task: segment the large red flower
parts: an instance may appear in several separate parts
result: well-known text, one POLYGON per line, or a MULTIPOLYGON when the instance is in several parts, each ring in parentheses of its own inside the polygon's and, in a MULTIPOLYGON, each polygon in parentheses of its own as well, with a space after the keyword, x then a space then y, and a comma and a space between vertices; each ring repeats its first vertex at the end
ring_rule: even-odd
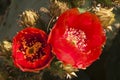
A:
POLYGON ((98 59, 100 55, 102 50, 102 46, 103 46, 106 40, 106 37, 103 29, 99 20, 96 15, 93 14, 89 12, 80 12, 78 8, 74 8, 67 11, 62 14, 61 14, 56 23, 52 29, 49 36, 48 41, 52 46, 52 50, 53 52, 57 57, 60 60, 64 63, 67 64, 71 64, 73 67, 83 69, 89 66, 93 62, 98 59))
POLYGON ((39 70, 43 69, 48 66, 49 66, 49 64, 52 59, 51 48, 49 44, 47 44, 47 36, 45 32, 41 30, 34 28, 27 28, 19 32, 18 33, 14 38, 13 40, 13 44, 12 46, 13 52, 12 56, 13 58, 14 64, 18 67, 23 71, 26 71, 35 72, 39 70))

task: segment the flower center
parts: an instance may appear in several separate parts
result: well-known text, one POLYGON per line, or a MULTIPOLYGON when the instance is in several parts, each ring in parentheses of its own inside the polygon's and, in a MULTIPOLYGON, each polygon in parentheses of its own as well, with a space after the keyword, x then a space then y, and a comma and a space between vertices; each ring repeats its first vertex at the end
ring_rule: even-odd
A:
POLYGON ((40 42, 36 42, 32 45, 34 46, 28 47, 26 49, 26 55, 27 57, 31 57, 31 58, 35 55, 36 55, 38 51, 41 47, 41 43, 40 42))
POLYGON ((34 61, 39 59, 40 58, 45 55, 44 51, 43 50, 44 46, 43 48, 41 42, 39 42, 32 40, 34 41, 27 43, 24 39, 22 43, 22 48, 19 50, 23 52, 24 56, 25 59, 31 62, 35 62, 34 61))
POLYGON ((65 31, 65 32, 63 36, 65 39, 66 37, 66 40, 73 44, 75 47, 79 48, 80 51, 84 51, 84 48, 88 45, 85 43, 86 37, 86 36, 84 32, 82 30, 73 28, 67 28, 65 31))

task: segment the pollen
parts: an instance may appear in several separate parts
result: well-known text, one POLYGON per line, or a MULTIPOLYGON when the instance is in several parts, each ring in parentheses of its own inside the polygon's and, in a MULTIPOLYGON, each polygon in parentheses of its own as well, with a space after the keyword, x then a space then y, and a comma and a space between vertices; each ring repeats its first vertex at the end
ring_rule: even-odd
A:
POLYGON ((84 51, 84 49, 87 45, 85 41, 86 40, 86 36, 84 32, 81 30, 73 28, 67 28, 65 31, 64 35, 63 36, 65 39, 76 47, 79 48, 80 51, 84 51))

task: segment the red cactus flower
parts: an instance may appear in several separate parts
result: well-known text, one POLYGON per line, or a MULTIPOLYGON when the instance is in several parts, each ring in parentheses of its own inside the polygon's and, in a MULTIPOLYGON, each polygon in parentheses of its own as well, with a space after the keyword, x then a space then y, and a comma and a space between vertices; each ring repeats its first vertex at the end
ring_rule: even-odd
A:
POLYGON ((34 28, 27 28, 19 32, 18 33, 14 38, 13 40, 13 44, 12 46, 13 52, 12 57, 15 65, 23 71, 35 72, 39 70, 43 69, 48 66, 49 66, 49 64, 52 59, 51 48, 49 44, 47 44, 47 36, 45 32, 41 30, 34 28))
POLYGON ((62 14, 61 14, 56 23, 52 29, 49 36, 48 41, 52 46, 52 50, 53 52, 57 57, 60 60, 65 64, 71 64, 73 67, 83 69, 87 67, 93 63, 94 61, 98 59, 101 53, 103 44, 105 43, 106 39, 106 37, 103 29, 99 20, 96 15, 93 14, 89 12, 82 12, 81 14, 78 8, 74 8, 67 11, 62 14))

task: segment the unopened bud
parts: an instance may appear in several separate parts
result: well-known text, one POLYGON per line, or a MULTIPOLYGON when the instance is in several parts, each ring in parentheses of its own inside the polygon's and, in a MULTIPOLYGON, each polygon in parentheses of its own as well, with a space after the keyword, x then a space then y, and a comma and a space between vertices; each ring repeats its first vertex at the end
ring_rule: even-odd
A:
POLYGON ((6 40, 4 40, 3 43, 4 48, 8 51, 10 51, 12 47, 12 43, 6 40))
POLYGON ((23 12, 21 16, 20 14, 20 23, 21 25, 26 27, 31 26, 35 26, 36 25, 36 21, 37 21, 39 17, 37 13, 31 10, 27 10, 23 12))
POLYGON ((50 7, 50 13, 55 16, 57 17, 58 16, 65 11, 69 9, 67 4, 66 3, 61 1, 56 0, 53 2, 52 3, 50 7))
POLYGON ((71 78, 74 77, 72 76, 77 77, 76 73, 74 72, 78 71, 78 69, 73 67, 72 66, 68 64, 69 65, 62 64, 63 71, 64 69, 66 73, 66 76, 67 78, 71 78))
POLYGON ((103 28, 107 29, 115 20, 114 17, 115 17, 115 13, 114 15, 112 11, 113 9, 114 8, 108 9, 104 8, 100 8, 98 11, 97 10, 95 14, 99 17, 99 18, 102 24, 103 28))

